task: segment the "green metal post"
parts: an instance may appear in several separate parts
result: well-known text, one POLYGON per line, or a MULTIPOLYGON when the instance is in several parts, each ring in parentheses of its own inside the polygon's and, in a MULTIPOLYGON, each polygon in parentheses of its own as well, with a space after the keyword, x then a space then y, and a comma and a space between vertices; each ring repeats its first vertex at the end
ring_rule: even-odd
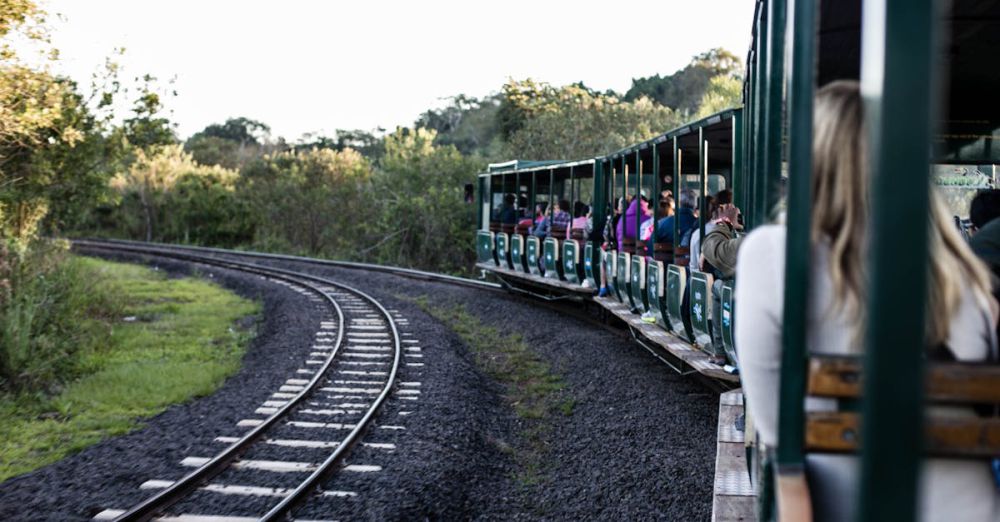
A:
POLYGON ((871 0, 864 2, 862 46, 862 85, 869 131, 869 164, 872 168, 871 201, 876 201, 870 218, 871 288, 868 297, 862 435, 861 486, 858 521, 916 520, 920 455, 923 445, 923 419, 926 280, 928 269, 929 164, 933 97, 934 63, 937 30, 935 0, 871 0))
MULTIPOLYGON (((597 160, 594 164, 594 193, 591 211, 592 209, 593 229, 591 239, 592 241, 597 234, 603 233, 603 226, 607 218, 605 212, 607 204, 607 198, 605 176, 603 165, 603 160, 597 160)), ((594 266, 600 266, 599 263, 594 266)))
MULTIPOLYGON (((699 184, 701 195, 700 194, 699 217, 699 240, 703 242, 705 235, 705 228, 706 222, 712 217, 707 215, 708 210, 707 201, 708 194, 707 175, 707 164, 705 156, 706 150, 706 144, 704 138, 704 128, 699 126, 698 133, 698 166, 699 184)), ((695 263, 698 263, 696 259, 695 263)))
POLYGON ((660 174, 659 163, 658 146, 654 143, 652 146, 652 170, 654 177, 654 187, 653 187, 655 198, 651 196, 651 200, 656 202, 653 208, 653 236, 651 236, 651 242, 655 244, 655 230, 657 222, 661 216, 660 217, 659 211, 662 188, 662 178, 660 174))
POLYGON ((753 210, 753 223, 755 228, 766 221, 766 193, 765 189, 766 169, 764 149, 764 131, 766 110, 764 106, 765 101, 765 64, 764 60, 767 52, 767 19, 765 15, 766 9, 762 9, 759 14, 756 39, 758 43, 755 64, 754 99, 755 107, 754 114, 755 123, 752 149, 754 165, 753 173, 754 183, 753 210))
MULTIPOLYGON (((674 136, 672 141, 673 151, 673 181, 675 198, 678 212, 680 209, 682 164, 681 151, 679 144, 678 137, 674 136)), ((678 248, 680 244, 679 219, 675 217, 673 221, 674 228, 672 232, 674 249, 678 248)))
POLYGON ((636 181, 636 198, 637 210, 635 220, 635 229, 636 233, 635 242, 636 253, 638 253, 639 243, 639 231, 642 220, 641 198, 642 184, 641 186, 642 172, 638 148, 635 153, 635 167, 636 173, 635 177, 636 181))
POLYGON ((785 59, 785 37, 787 0, 768 0, 768 13, 767 34, 768 38, 765 105, 764 144, 763 213, 766 220, 781 199, 782 146, 782 118, 785 59))
MULTIPOLYGON (((743 163, 743 138, 744 134, 742 126, 744 110, 737 110, 733 112, 732 131, 732 140, 731 162, 732 168, 731 172, 732 188, 734 195, 733 203, 740 203, 745 187, 743 163)), ((741 210, 745 210, 742 204, 740 204, 741 210)))
POLYGON ((787 470, 803 471, 804 431, 805 419, 803 409, 807 367, 807 310, 810 275, 810 255, 813 101, 814 93, 816 0, 791 0, 792 15, 788 22, 794 38, 787 86, 789 114, 789 179, 787 203, 784 304, 782 327, 782 357, 780 382, 779 429, 779 443, 776 454, 777 465, 787 470))
MULTIPOLYGON (((549 201, 548 208, 550 212, 550 215, 554 217, 555 210, 554 209, 555 202, 554 197, 554 169, 549 169, 549 201)), ((551 218, 550 220, 550 231, 551 229, 551 218)))

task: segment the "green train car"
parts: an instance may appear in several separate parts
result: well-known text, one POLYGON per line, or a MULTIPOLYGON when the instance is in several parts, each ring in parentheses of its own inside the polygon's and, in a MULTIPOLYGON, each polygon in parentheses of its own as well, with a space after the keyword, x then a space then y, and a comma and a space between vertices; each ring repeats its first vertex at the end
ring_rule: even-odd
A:
POLYGON ((956 507, 952 520, 999 520, 1000 508, 1000 366, 994 358, 962 362, 934 357, 926 333, 934 318, 932 253, 942 248, 934 230, 930 174, 934 165, 997 165, 1000 158, 1000 0, 758 0, 744 77, 743 104, 604 156, 573 161, 516 162, 494 165, 479 177, 477 265, 513 287, 542 295, 593 301, 629 326, 638 340, 679 371, 703 377, 721 391, 719 452, 713 520, 912 520, 933 518, 937 492, 920 488, 930 458, 981 466, 985 478, 992 463, 997 485, 956 507), (850 355, 812 351, 810 308, 817 240, 812 220, 822 204, 813 146, 826 138, 813 130, 840 116, 816 112, 816 93, 837 81, 857 87, 863 107, 863 138, 856 150, 820 151, 855 158, 870 180, 865 185, 838 189, 862 195, 868 206, 864 223, 861 335, 850 355), (717 282, 718 271, 704 271, 675 217, 673 231, 657 228, 664 210, 658 203, 669 192, 676 206, 696 193, 697 237, 704 238, 709 219, 706 196, 730 189, 749 238, 772 222, 782 222, 783 249, 774 299, 783 304, 773 320, 779 330, 775 343, 780 365, 775 398, 776 441, 765 445, 755 434, 753 392, 746 411, 740 372, 740 333, 757 325, 739 325, 740 317, 753 317, 740 302, 760 302, 761 296, 740 295, 744 275, 717 282), (537 227, 535 211, 539 204, 579 213, 578 227, 537 227), (831 499, 820 461, 831 455, 850 463, 848 478, 839 477, 841 494, 831 499), (605 224, 625 200, 622 234, 605 232, 605 224), (645 219, 639 209, 648 204, 655 229, 648 241, 640 237, 645 219), (980 412, 946 420, 927 413, 930 408, 980 412), (817 399, 828 405, 822 412, 806 406, 817 399))

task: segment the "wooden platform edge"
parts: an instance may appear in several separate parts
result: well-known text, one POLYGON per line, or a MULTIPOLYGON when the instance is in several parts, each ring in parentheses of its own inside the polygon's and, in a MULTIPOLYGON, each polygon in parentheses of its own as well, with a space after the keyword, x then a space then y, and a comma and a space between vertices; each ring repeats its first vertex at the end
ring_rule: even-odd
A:
POLYGON ((713 485, 712 522, 756 522, 756 495, 750 480, 742 431, 737 428, 736 423, 742 416, 744 411, 742 389, 738 389, 720 394, 720 401, 717 440, 717 452, 713 485))
POLYGON ((596 290, 591 288, 586 288, 580 285, 556 279, 539 276, 503 267, 499 267, 492 263, 484 262, 479 262, 474 266, 479 269, 493 272, 500 276, 505 276, 523 280, 536 285, 540 285, 549 286, 559 290, 571 292, 585 296, 592 296, 596 290))

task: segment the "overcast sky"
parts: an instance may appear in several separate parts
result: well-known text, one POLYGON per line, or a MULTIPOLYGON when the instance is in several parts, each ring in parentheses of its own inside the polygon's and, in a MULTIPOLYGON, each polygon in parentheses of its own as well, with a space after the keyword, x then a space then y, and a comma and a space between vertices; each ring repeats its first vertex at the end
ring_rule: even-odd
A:
POLYGON ((749 42, 754 0, 619 0, 612 2, 531 0, 477 1, 413 0, 404 1, 236 0, 43 0, 42 6, 64 18, 52 17, 53 42, 63 56, 57 70, 87 84, 90 76, 117 47, 127 48, 121 62, 128 78, 149 72, 163 80, 175 77, 178 96, 168 102, 182 138, 227 117, 246 116, 270 124, 273 134, 295 139, 304 133, 410 125, 423 110, 443 105, 442 98, 462 93, 478 97, 496 91, 509 78, 532 78, 558 85, 581 81, 595 89, 627 90, 633 77, 672 73, 686 64, 694 54, 721 46, 744 58, 749 42))

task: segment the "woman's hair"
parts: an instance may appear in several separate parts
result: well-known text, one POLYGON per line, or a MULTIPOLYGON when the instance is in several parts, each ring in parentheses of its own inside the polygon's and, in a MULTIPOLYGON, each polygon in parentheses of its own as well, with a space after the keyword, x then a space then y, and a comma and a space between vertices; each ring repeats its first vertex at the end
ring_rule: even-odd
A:
POLYGON ((577 218, 585 216, 588 210, 587 205, 580 201, 576 201, 573 205, 573 213, 575 218, 577 218))
MULTIPOLYGON (((858 326, 855 337, 860 340, 867 273, 864 255, 869 245, 867 225, 871 206, 868 190, 869 174, 866 158, 867 143, 864 122, 863 104, 857 81, 836 81, 820 89, 816 94, 813 146, 812 207, 811 235, 814 242, 828 242, 830 247, 830 268, 834 297, 833 310, 845 310, 858 326)), ((960 305, 963 287, 970 286, 987 308, 990 294, 990 279, 986 268, 974 255, 958 234, 936 194, 932 190, 929 221, 929 260, 927 315, 927 346, 936 346, 947 342, 951 320, 960 305)))

